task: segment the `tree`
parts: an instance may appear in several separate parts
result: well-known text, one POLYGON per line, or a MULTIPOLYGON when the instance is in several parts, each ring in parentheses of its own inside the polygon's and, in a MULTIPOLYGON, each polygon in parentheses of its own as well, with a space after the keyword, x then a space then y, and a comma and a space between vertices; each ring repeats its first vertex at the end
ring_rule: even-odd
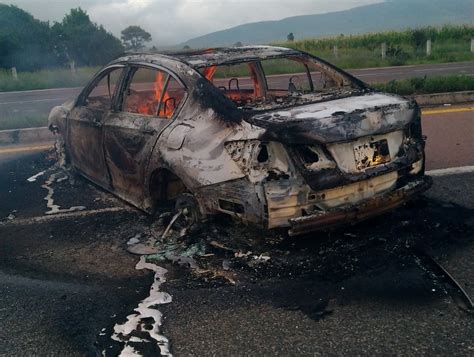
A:
POLYGON ((287 35, 287 40, 290 42, 294 41, 294 35, 292 32, 287 35))
POLYGON ((183 48, 183 50, 187 50, 186 51, 190 50, 190 46, 186 45, 184 45, 183 48))
POLYGON ((152 38, 150 34, 138 26, 129 26, 121 32, 121 38, 126 50, 139 51, 145 47, 144 43, 151 41, 152 38))
POLYGON ((103 65, 124 52, 121 41, 102 27, 92 22, 86 12, 80 8, 70 10, 65 16, 61 22, 55 22, 53 26, 46 22, 39 21, 27 12, 17 7, 0 4, 0 68, 8 68, 15 67, 19 70, 35 70, 43 68, 66 65, 73 61, 78 65, 94 66, 103 65))
POLYGON ((233 44, 235 45, 232 46, 237 47, 242 47, 243 46, 242 42, 239 41, 233 44))
POLYGON ((56 59, 53 53, 50 35, 50 28, 48 23, 37 20, 29 13, 15 6, 0 4, 0 68, 7 68, 15 67, 19 70, 34 70, 45 67, 57 65, 56 59))
POLYGON ((51 28, 54 39, 54 51, 62 63, 69 63, 74 61, 78 65, 85 65, 89 66, 102 65, 124 52, 124 48, 119 40, 101 26, 91 22, 90 18, 86 12, 80 8, 75 9, 71 9, 70 13, 65 15, 61 23, 55 23, 51 28))

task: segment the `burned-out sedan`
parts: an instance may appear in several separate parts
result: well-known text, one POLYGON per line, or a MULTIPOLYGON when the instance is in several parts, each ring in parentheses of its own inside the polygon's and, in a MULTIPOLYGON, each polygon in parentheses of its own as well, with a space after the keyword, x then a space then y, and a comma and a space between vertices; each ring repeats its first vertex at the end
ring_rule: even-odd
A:
POLYGON ((172 202, 196 218, 222 213, 230 215, 241 221, 267 228, 286 228, 292 236, 348 222, 354 222, 389 211, 429 188, 431 181, 424 173, 424 140, 422 136, 419 108, 415 102, 399 96, 378 92, 352 76, 321 59, 296 50, 278 47, 255 46, 249 47, 212 49, 171 55, 139 54, 119 58, 100 70, 75 101, 53 108, 49 118, 49 128, 58 135, 57 147, 61 159, 90 180, 143 210, 152 214, 162 204, 172 202))

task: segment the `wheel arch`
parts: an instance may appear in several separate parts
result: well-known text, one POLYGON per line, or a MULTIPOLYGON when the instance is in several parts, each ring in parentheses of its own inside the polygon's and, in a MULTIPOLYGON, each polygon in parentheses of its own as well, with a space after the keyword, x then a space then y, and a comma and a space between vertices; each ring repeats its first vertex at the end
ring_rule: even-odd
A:
POLYGON ((173 200, 181 194, 185 192, 190 192, 189 190, 180 177, 166 167, 160 167, 151 171, 148 181, 148 188, 151 210, 154 212, 159 204, 166 204, 173 200))

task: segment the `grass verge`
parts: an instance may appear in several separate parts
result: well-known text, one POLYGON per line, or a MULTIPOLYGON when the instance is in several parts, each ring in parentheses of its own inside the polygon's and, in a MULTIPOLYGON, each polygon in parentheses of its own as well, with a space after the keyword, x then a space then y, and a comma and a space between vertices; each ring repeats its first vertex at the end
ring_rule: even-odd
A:
POLYGON ((20 118, 5 118, 0 121, 0 130, 18 129, 27 128, 31 128, 42 127, 47 126, 47 117, 24 117, 20 118))
POLYGON ((9 91, 17 91, 43 89, 57 88, 78 87, 85 85, 97 71, 98 67, 81 67, 76 70, 75 74, 72 73, 70 69, 51 69, 32 72, 18 72, 18 79, 14 79, 10 70, 0 69, 0 91, 8 92, 9 91))
POLYGON ((439 63, 469 61, 474 60, 474 54, 470 50, 471 38, 474 38, 474 25, 447 25, 440 27, 428 27, 398 31, 379 32, 345 36, 343 35, 325 38, 311 38, 276 44, 305 51, 322 58, 342 68, 349 69, 368 67, 393 66, 432 63, 439 63), (426 55, 426 43, 429 38, 432 42, 432 54, 426 55), (386 43, 386 58, 382 58, 382 43, 386 43), (333 48, 337 46, 337 52, 333 48))
POLYGON ((394 93, 402 95, 427 94, 448 92, 467 91, 474 90, 474 75, 452 75, 450 76, 442 76, 432 77, 414 78, 402 80, 394 80, 387 83, 379 84, 375 84, 374 87, 385 92, 394 93))

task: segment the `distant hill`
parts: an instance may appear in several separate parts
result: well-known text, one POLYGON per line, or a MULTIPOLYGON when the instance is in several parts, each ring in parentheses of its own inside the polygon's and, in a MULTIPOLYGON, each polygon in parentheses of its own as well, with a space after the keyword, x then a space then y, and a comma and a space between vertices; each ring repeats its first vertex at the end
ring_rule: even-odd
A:
POLYGON ((191 39, 180 45, 196 48, 232 45, 237 42, 244 44, 261 44, 286 40, 287 35, 292 32, 297 39, 345 34, 350 34, 388 30, 393 30, 431 25, 458 24, 474 24, 474 0, 387 0, 382 3, 358 7, 348 10, 323 14, 309 15, 291 17, 276 21, 265 21, 246 24, 191 39))

